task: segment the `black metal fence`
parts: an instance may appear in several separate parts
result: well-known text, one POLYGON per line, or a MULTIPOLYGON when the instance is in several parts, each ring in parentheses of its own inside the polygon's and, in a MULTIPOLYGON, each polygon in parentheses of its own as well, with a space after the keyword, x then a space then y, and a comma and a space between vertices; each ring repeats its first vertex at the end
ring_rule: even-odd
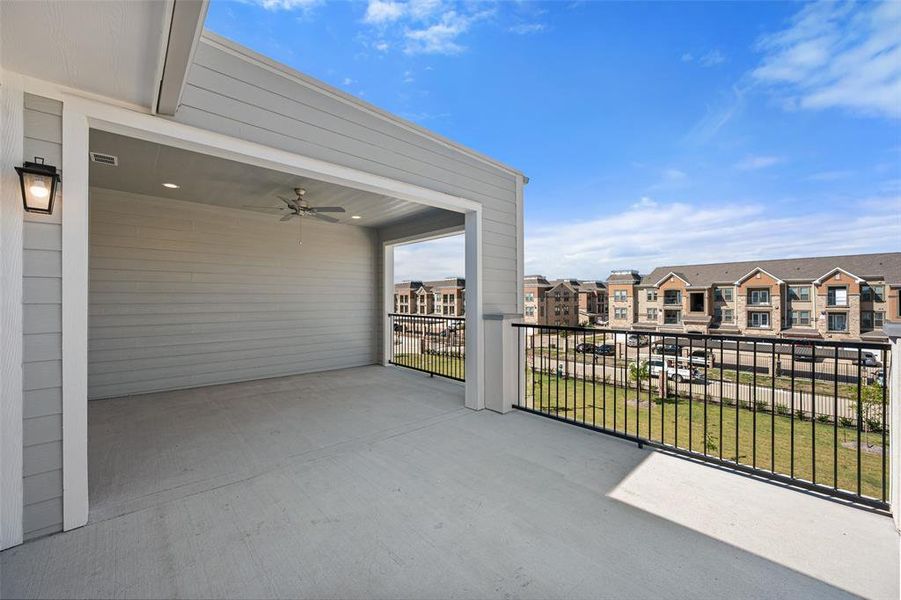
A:
POLYGON ((388 317, 392 343, 389 358, 390 364, 404 367, 460 381, 465 381, 465 317, 460 317, 390 313, 388 317))
POLYGON ((889 400, 887 381, 891 357, 888 344, 760 338, 516 324, 523 338, 524 385, 517 408, 610 434, 882 509, 888 508, 889 400))

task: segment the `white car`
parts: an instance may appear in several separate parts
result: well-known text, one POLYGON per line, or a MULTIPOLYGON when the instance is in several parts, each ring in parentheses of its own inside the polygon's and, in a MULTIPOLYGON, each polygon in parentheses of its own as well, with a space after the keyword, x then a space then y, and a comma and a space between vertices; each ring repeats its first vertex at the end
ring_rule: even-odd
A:
POLYGON ((679 383, 703 379, 698 369, 685 365, 673 366, 671 361, 661 358, 652 358, 648 361, 643 361, 642 364, 647 364, 649 371, 651 377, 659 377, 662 369, 668 379, 675 381, 679 383))

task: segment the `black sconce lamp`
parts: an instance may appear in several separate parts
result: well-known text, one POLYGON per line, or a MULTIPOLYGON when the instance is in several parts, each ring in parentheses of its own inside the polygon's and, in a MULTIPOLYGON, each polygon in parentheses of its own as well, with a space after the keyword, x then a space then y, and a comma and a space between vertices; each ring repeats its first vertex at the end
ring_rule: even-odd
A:
POLYGON ((15 167, 20 179, 22 197, 25 211, 43 214, 52 214, 57 185, 60 180, 56 167, 44 164, 44 159, 36 156, 34 162, 25 162, 22 167, 15 167))

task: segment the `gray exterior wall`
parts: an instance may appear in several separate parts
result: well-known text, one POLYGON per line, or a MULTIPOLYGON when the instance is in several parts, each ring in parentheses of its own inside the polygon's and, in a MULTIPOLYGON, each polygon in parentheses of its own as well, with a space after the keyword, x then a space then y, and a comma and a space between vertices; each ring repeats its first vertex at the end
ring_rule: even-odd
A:
POLYGON ((284 69, 249 51, 227 47, 208 32, 199 45, 175 120, 195 126, 462 197, 481 203, 483 207, 483 308, 485 312, 515 313, 517 306, 517 239, 516 174, 473 157, 445 143, 426 137, 413 126, 385 118, 376 108, 369 109, 328 86, 284 69))
MULTIPOLYGON (((25 213, 23 232, 23 532, 26 539, 62 530, 62 462, 61 263, 61 196, 58 196, 53 216, 25 213)), ((25 93, 23 160, 32 160, 36 155, 45 158, 48 164, 61 165, 62 106, 60 102, 25 93)))
POLYGON ((94 188, 90 199, 89 399, 95 399, 371 364, 378 362, 379 346, 378 240, 376 230, 304 220, 302 246, 297 245, 297 222, 280 223, 272 216, 94 188))

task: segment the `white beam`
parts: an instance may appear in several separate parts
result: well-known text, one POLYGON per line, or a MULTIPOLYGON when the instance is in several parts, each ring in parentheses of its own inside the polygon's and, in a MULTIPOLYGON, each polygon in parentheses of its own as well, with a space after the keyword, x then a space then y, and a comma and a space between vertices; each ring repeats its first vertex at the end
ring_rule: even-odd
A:
POLYGON ((87 117, 65 102, 63 108, 63 180, 64 200, 62 204, 62 351, 63 455, 63 529, 68 530, 85 525, 88 517, 87 446, 87 370, 88 254, 89 148, 89 130, 87 117))
POLYGON ((208 0, 174 0, 171 13, 171 20, 168 27, 168 36, 164 54, 160 80, 155 83, 157 87, 157 95, 154 107, 157 113, 165 115, 174 115, 179 105, 189 70, 198 44, 200 40, 208 7, 208 0))
POLYGON ((887 358, 890 362, 890 371, 888 379, 884 384, 888 386, 889 418, 889 430, 890 434, 889 449, 889 467, 890 507, 896 529, 901 535, 901 323, 886 323, 883 328, 890 341, 891 349, 887 358))
POLYGON ((383 326, 382 331, 382 358, 381 362, 383 366, 389 366, 389 360, 392 355, 394 335, 391 320, 388 316, 394 309, 394 246, 389 244, 382 244, 382 287, 382 298, 383 308, 381 317, 383 326))
POLYGON ((0 180, 0 341, 0 450, 0 550, 20 544, 23 536, 23 317, 22 297, 23 283, 23 211, 19 180, 14 168, 21 165, 23 158, 24 124, 24 97, 21 79, 5 72, 0 88, 0 180))
POLYGON ((484 366, 483 362, 484 346, 482 311, 482 215, 481 210, 466 212, 465 219, 465 378, 465 407, 477 410, 485 409, 484 386, 484 366))

